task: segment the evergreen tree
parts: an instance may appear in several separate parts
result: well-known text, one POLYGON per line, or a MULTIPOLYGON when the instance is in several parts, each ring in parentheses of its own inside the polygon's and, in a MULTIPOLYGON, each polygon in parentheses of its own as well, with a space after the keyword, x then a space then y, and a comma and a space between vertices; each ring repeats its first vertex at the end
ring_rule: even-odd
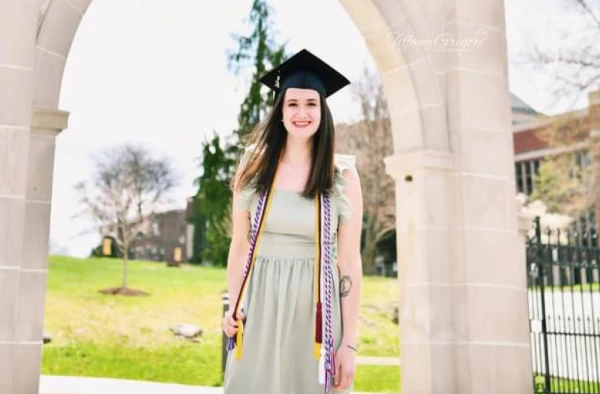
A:
POLYGON ((261 94, 263 86, 259 81, 260 77, 265 74, 267 70, 277 66, 286 60, 285 51, 285 45, 278 45, 274 38, 274 29, 269 17, 274 13, 265 0, 254 0, 249 17, 250 22, 254 27, 250 35, 246 36, 233 35, 238 42, 238 50, 229 55, 229 67, 238 77, 241 70, 252 68, 253 73, 249 90, 241 105, 238 117, 238 128, 235 133, 241 138, 251 132, 272 105, 273 96, 261 94))
POLYGON ((253 29, 248 36, 235 36, 239 48, 228 56, 228 68, 239 76, 242 70, 252 70, 251 83, 247 94, 240 107, 238 118, 238 128, 231 134, 231 141, 225 141, 215 135, 212 140, 204 142, 202 148, 202 174, 197 181, 199 188, 195 200, 202 214, 194 215, 195 231, 206 231, 206 247, 201 249, 194 245, 195 254, 200 255, 202 259, 217 265, 226 265, 229 246, 231 239, 231 211, 232 195, 229 186, 241 154, 240 143, 244 136, 250 133, 273 104, 271 95, 264 95, 259 79, 267 70, 276 66, 285 61, 284 46, 275 43, 272 23, 268 20, 274 13, 265 0, 254 0, 248 17, 253 29), (200 218, 205 218, 204 224, 200 218))
POLYGON ((205 231, 206 237, 206 246, 200 253, 203 260, 208 261, 216 265, 225 265, 230 242, 231 216, 231 192, 229 186, 237 161, 238 154, 235 145, 228 144, 215 134, 212 139, 203 142, 202 161, 203 174, 198 178, 198 192, 195 199, 196 211, 199 211, 198 221, 203 219, 206 227, 197 229, 196 231, 205 231))

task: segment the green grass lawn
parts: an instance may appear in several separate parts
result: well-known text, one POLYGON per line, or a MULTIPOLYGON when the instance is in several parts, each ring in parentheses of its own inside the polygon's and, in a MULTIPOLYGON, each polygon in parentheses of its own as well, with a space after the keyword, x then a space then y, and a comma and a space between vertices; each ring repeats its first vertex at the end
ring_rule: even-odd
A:
MULTIPOLYGON (((43 346, 42 374, 105 377, 212 386, 221 386, 222 303, 221 294, 226 288, 226 271, 222 268, 195 267, 169 268, 163 263, 132 261, 129 265, 129 287, 146 291, 149 296, 133 297, 103 295, 97 290, 121 285, 122 261, 109 259, 79 259, 52 255, 50 262, 45 317, 45 331, 52 336, 52 342, 43 346), (175 323, 192 323, 204 329, 200 343, 178 340, 168 329, 175 323)), ((392 303, 398 299, 397 281, 389 278, 365 277, 363 283, 363 296, 360 315, 359 338, 360 356, 398 356, 400 351, 398 326, 391 321, 392 303)), ((398 392, 400 384, 400 371, 398 367, 358 366, 355 387, 357 391, 375 391, 398 392)))
MULTIPOLYGON (((552 378, 550 382, 550 392, 585 393, 596 393, 600 392, 600 382, 595 382, 579 381, 567 379, 562 379, 552 378)), ((539 375, 534 378, 535 391, 533 392, 542 394, 548 392, 545 388, 545 381, 544 376, 539 375)))
MULTIPOLYGON (((588 283, 584 284, 569 285, 555 286, 550 286, 548 285, 544 286, 545 291, 560 291, 589 292, 595 292, 600 291, 600 283, 588 283)), ((541 290, 541 286, 537 285, 535 286, 529 287, 530 290, 539 291, 541 290)))

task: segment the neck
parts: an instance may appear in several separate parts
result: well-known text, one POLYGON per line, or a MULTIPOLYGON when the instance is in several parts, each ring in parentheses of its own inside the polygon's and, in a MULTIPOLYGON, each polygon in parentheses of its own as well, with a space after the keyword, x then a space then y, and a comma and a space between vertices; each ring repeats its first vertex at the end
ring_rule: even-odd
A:
POLYGON ((290 165, 295 166, 309 165, 311 161, 312 151, 312 139, 307 141, 298 141, 288 137, 282 158, 282 161, 290 165))

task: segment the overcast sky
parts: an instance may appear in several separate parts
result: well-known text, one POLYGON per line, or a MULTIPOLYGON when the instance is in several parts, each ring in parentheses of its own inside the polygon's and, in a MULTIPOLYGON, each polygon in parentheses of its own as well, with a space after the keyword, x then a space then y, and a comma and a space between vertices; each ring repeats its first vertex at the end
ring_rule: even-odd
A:
MULTIPOLYGON (((90 157, 101 148, 127 142, 137 142, 172 158, 184 184, 175 193, 183 208, 186 197, 194 193, 193 179, 199 175, 197 158, 202 140, 213 132, 228 134, 236 127, 237 113, 247 85, 243 78, 237 78, 226 67, 226 50, 237 48, 230 34, 234 32, 244 33, 242 22, 249 12, 252 0, 224 0, 209 2, 194 0, 94 0, 86 13, 71 48, 63 80, 60 109, 70 112, 69 126, 57 139, 52 207, 51 236, 54 245, 74 256, 85 256, 99 239, 96 231, 81 235, 91 225, 71 218, 77 211, 72 192, 74 183, 87 178, 90 171, 90 157)), ((279 41, 287 41, 288 54, 306 48, 323 58, 353 81, 358 81, 364 66, 375 67, 361 35, 337 0, 272 0, 279 41)), ((510 90, 537 110, 548 112, 547 78, 515 66, 512 60, 534 39, 550 41, 547 25, 561 16, 560 0, 506 0, 510 90)), ((344 89, 329 100, 336 121, 351 121, 359 116, 348 89, 344 89)))

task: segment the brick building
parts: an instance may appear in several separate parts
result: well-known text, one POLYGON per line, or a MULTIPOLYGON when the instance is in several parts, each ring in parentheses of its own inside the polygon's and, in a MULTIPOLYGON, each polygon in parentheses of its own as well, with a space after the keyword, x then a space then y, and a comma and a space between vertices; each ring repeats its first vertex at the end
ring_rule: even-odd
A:
POLYGON ((175 254, 179 255, 180 261, 185 262, 188 260, 190 243, 189 230, 186 218, 186 210, 182 209, 157 213, 147 218, 132 241, 130 246, 130 250, 133 258, 140 260, 163 261, 171 262, 175 260, 175 254), (179 252, 175 252, 176 248, 179 248, 179 252))
MULTIPOLYGON (((600 89, 589 94, 589 103, 588 108, 559 115, 563 125, 577 131, 574 135, 573 142, 566 146, 551 146, 541 135, 552 128, 559 116, 551 117, 536 113, 531 108, 514 96, 512 105, 513 115, 513 144, 515 159, 515 179, 517 192, 531 195, 535 187, 534 180, 539 173, 539 167, 545 158, 557 155, 571 155, 578 166, 584 167, 590 164, 590 158, 588 152, 588 137, 600 134, 600 89)), ((600 206, 598 203, 595 208, 579 219, 587 229, 598 228, 600 213, 600 206)))

